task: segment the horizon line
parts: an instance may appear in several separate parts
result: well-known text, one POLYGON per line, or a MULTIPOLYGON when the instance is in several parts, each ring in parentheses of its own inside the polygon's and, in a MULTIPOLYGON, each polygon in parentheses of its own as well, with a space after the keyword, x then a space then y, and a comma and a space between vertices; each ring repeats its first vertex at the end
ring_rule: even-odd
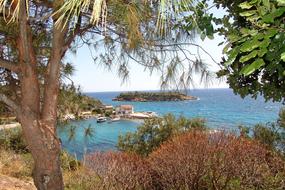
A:
MULTIPOLYGON (((137 92, 148 91, 161 91, 161 89, 141 89, 139 90, 120 90, 110 91, 112 90, 108 91, 110 90, 104 91, 85 91, 82 93, 104 93, 119 92, 132 92, 139 91, 137 92)), ((197 90, 205 90, 209 89, 213 90, 218 89, 231 89, 228 87, 215 87, 213 88, 199 88, 187 89, 187 91, 190 90, 190 91, 197 90)))

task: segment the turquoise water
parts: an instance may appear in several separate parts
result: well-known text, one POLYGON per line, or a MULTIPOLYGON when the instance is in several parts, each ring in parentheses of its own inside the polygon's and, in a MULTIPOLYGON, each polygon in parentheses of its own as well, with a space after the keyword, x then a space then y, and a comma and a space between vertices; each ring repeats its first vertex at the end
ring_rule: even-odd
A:
MULTIPOLYGON (((283 104, 279 103, 267 102, 266 104, 261 96, 256 100, 248 97, 243 99, 238 96, 233 94, 232 90, 228 89, 208 89, 206 90, 195 90, 191 91, 191 95, 199 97, 199 100, 195 101, 167 102, 113 102, 112 99, 120 93, 118 92, 90 93, 86 95, 100 99, 103 103, 115 105, 124 104, 130 104, 134 105, 135 111, 153 111, 161 115, 171 112, 177 116, 182 115, 193 118, 194 117, 199 117, 206 118, 209 127, 214 128, 220 128, 235 129, 239 125, 244 125, 251 126, 258 123, 264 123, 273 121, 278 118, 278 113, 283 104)), ((135 131, 139 124, 131 121, 123 121, 112 123, 103 123, 97 124, 95 119, 91 119, 89 120, 73 122, 62 128, 58 128, 58 133, 62 141, 63 147, 72 153, 76 153, 80 158, 84 152, 104 151, 116 149, 116 144, 119 134, 124 134, 129 131, 135 131), (94 135, 91 137, 84 137, 84 129, 90 125, 94 130, 94 135), (74 139, 69 140, 69 133, 71 126, 76 126, 76 131, 74 139)))
POLYGON ((64 126, 58 127, 57 131, 60 138, 62 142, 63 149, 67 150, 69 153, 74 154, 80 159, 84 154, 97 151, 116 150, 116 146, 119 134, 123 134, 122 135, 128 132, 135 132, 139 123, 130 121, 122 121, 110 123, 104 122, 106 123, 97 123, 95 119, 88 119, 90 120, 76 121, 72 122, 64 126), (86 128, 91 126, 92 130, 91 136, 89 135, 86 136, 85 133, 86 128), (75 127, 75 133, 74 137, 71 137, 70 129, 75 127))

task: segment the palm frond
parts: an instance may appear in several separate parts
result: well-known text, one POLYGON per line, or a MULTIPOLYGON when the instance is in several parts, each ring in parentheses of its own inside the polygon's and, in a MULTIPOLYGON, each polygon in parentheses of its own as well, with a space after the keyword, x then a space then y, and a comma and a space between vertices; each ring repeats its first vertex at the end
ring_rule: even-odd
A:
POLYGON ((157 32, 161 34, 163 34, 167 33, 168 25, 172 19, 176 19, 180 17, 179 15, 184 13, 187 12, 191 12, 195 11, 195 0, 160 0, 159 3, 159 12, 157 22, 157 32))
POLYGON ((68 22, 69 21, 73 18, 77 18, 83 12, 90 12, 90 23, 96 25, 97 25, 102 15, 102 23, 106 23, 107 5, 105 0, 93 0, 95 1, 87 0, 68 0, 70 1, 65 1, 65 2, 58 10, 54 12, 54 16, 58 15, 57 21, 56 21, 55 25, 57 26, 61 26, 64 28, 68 22))
MULTIPOLYGON (((20 0, 14 0, 10 1, 6 0, 0 0, 0 13, 3 13, 4 20, 8 23, 14 22, 18 20, 19 13, 20 7, 20 0)), ((29 11, 29 4, 28 0, 26 0, 26 4, 27 14, 29 11)))

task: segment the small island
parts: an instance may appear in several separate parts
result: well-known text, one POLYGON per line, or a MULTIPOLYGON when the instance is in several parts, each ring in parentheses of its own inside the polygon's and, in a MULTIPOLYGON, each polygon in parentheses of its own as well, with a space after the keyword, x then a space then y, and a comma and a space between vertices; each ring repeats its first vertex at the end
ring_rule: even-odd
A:
POLYGON ((132 92, 120 93, 117 97, 112 100, 115 101, 123 101, 142 102, 161 101, 178 101, 193 100, 197 100, 198 98, 196 97, 184 94, 185 93, 171 91, 165 92, 141 92, 135 91, 137 92, 132 92))

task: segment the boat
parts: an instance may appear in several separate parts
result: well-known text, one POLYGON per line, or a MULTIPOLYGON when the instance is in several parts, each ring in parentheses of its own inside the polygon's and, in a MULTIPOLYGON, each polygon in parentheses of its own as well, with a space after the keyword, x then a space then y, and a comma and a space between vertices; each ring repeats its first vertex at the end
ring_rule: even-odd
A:
POLYGON ((107 118, 105 117, 100 117, 97 119, 97 123, 102 123, 107 121, 107 118))
POLYGON ((113 122, 120 121, 120 117, 113 117, 115 118, 111 118, 110 121, 111 122, 113 122))

